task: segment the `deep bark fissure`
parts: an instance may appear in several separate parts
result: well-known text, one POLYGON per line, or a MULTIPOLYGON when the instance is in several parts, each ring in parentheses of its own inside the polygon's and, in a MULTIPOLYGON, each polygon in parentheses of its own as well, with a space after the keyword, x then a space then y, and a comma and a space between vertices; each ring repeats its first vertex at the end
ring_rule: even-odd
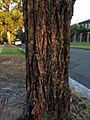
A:
POLYGON ((70 57, 69 53, 70 49, 69 47, 70 45, 70 23, 72 15, 72 12, 74 1, 72 0, 27 0, 25 4, 25 0, 24 1, 24 6, 26 6, 24 11, 25 17, 24 15, 25 21, 26 35, 27 39, 26 44, 26 62, 27 78, 26 76, 27 81, 26 81, 28 109, 27 110, 27 120, 33 119, 36 120, 69 120, 70 114, 70 93, 68 79, 68 66, 70 57))

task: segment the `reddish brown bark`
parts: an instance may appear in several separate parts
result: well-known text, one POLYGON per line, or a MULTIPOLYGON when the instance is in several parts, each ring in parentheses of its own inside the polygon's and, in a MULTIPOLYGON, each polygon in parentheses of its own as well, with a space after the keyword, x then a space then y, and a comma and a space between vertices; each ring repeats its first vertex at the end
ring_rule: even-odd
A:
POLYGON ((68 80, 68 70, 69 62, 70 54, 69 56, 70 46, 70 23, 72 16, 73 10, 74 0, 24 0, 24 16, 25 20, 26 36, 27 39, 26 44, 26 68, 27 72, 26 77, 27 99, 27 120, 32 120, 30 119, 39 120, 69 120, 70 114, 70 92, 68 80))

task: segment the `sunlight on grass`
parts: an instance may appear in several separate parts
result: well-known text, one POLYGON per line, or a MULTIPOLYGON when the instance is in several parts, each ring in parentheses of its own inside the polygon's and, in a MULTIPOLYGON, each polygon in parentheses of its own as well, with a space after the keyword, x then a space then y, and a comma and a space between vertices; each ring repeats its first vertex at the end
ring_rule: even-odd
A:
POLYGON ((0 56, 25 56, 25 54, 22 50, 18 50, 20 49, 14 46, 6 46, 2 51, 0 54, 0 56))

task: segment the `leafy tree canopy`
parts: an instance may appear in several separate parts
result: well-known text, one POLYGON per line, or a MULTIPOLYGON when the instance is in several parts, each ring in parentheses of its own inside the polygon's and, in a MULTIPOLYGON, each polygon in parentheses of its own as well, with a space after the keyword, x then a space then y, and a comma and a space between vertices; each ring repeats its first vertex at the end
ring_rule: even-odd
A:
POLYGON ((86 32, 90 31, 90 29, 84 27, 79 25, 80 24, 75 24, 71 26, 71 35, 78 33, 86 32))
MULTIPOLYGON (((23 19, 22 4, 22 0, 0 0, 0 40, 2 40, 4 34, 8 32, 9 32, 10 35, 9 40, 9 41, 13 41, 16 36, 16 31, 17 33, 18 29, 22 29, 23 27, 23 19)), ((8 40, 8 35, 7 37, 7 42, 8 40)))

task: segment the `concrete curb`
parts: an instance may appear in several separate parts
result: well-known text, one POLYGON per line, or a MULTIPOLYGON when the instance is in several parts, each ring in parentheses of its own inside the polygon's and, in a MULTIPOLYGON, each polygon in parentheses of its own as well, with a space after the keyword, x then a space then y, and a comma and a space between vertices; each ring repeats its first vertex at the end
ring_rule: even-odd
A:
POLYGON ((83 85, 75 81, 74 79, 70 78, 69 77, 69 82, 71 89, 75 90, 79 92, 83 95, 89 100, 90 100, 90 89, 89 89, 83 85))
POLYGON ((25 49, 19 48, 19 50, 23 51, 24 53, 25 51, 25 49))

